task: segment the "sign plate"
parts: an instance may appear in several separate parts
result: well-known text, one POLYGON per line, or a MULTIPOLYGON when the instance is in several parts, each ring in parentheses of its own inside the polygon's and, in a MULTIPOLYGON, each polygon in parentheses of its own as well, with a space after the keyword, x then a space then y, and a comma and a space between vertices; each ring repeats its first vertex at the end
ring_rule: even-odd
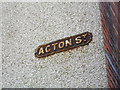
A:
POLYGON ((81 34, 80 34, 69 37, 67 37, 63 39, 58 40, 50 43, 38 46, 36 50, 35 51, 35 57, 39 58, 48 56, 56 53, 64 51, 75 48, 81 46, 88 45, 92 40, 92 33, 88 32, 86 32, 81 34))

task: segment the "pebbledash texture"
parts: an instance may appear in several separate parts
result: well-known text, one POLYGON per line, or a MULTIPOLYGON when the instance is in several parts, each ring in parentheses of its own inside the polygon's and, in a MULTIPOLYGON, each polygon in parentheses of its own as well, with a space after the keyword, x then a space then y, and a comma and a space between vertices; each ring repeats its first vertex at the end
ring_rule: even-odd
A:
POLYGON ((100 16, 99 3, 90 3, 84 2, 80 3, 76 2, 72 3, 55 2, 47 3, 49 2, 34 3, 30 2, 26 3, 14 2, 3 2, 2 5, 2 71, 2 78, 3 88, 41 88, 77 88, 90 87, 94 88, 101 87, 107 87, 107 81, 105 64, 105 60, 103 48, 103 37, 101 25, 101 20, 100 16), (61 39, 86 32, 92 32, 93 39, 89 45, 79 47, 68 51, 57 53, 53 55, 43 58, 36 58, 34 54, 35 54, 35 49, 40 45, 45 44, 61 39))

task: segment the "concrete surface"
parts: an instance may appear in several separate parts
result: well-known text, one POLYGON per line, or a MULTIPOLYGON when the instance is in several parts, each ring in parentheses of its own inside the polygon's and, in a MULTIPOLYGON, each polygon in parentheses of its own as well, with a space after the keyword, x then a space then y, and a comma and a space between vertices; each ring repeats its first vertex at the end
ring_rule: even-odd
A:
POLYGON ((2 36, 1 38, 2 30, 2 13, 1 15, 2 11, 2 3, 0 3, 0 90, 2 87, 2 36))
POLYGON ((105 65, 105 61, 103 49, 103 39, 101 27, 100 14, 99 7, 99 3, 56 3, 52 2, 52 3, 23 3, 9 2, 11 3, 3 2, 2 5, 2 25, 3 23, 2 30, 2 68, 3 72, 2 77, 3 88, 19 88, 17 87, 26 88, 42 88, 46 87, 51 88, 67 88, 69 87, 74 88, 81 87, 79 88, 88 87, 93 87, 91 88, 100 87, 107 87, 107 82, 105 65), (86 31, 90 31, 93 35, 93 41, 87 46, 77 48, 69 51, 58 53, 48 57, 44 58, 38 59, 34 57, 35 49, 40 45, 66 37, 74 35, 85 32, 86 31))

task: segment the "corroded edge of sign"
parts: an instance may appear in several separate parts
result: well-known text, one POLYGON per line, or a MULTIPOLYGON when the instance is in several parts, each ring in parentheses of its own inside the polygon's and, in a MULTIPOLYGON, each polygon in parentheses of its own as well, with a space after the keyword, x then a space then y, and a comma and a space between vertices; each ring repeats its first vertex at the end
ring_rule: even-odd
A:
POLYGON ((40 58, 49 56, 54 54, 57 53, 64 51, 66 51, 80 46, 84 46, 89 44, 92 40, 92 33, 88 32, 84 32, 84 33, 68 37, 64 38, 65 39, 60 39, 56 41, 51 42, 47 44, 45 44, 38 46, 35 50, 35 57, 40 58), (61 45, 63 45, 65 46, 61 48, 61 45), (56 50, 55 47, 55 42, 56 44, 56 50))

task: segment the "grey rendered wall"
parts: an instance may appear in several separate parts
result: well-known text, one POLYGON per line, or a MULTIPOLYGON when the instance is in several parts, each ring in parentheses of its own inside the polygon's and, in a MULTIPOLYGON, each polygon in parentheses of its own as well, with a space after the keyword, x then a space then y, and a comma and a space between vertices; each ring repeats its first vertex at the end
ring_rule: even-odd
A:
POLYGON ((14 3, 16 2, 7 3, 3 2, 2 5, 2 62, 2 68, 3 72, 2 79, 3 87, 6 88, 14 87, 15 88, 22 87, 38 88, 43 87, 61 88, 70 87, 74 88, 81 87, 107 87, 107 82, 105 66, 105 61, 103 49, 103 39, 101 27, 100 14, 99 7, 99 3, 84 3, 86 2, 81 3, 75 2, 77 3, 53 3, 55 2, 49 3, 21 3, 14 3), (90 31, 93 35, 93 41, 87 46, 81 47, 71 50, 64 52, 58 53, 48 57, 44 58, 38 59, 34 57, 34 53, 37 46, 53 41, 81 33, 86 31, 90 31))
POLYGON ((2 17, 2 13, 1 15, 2 11, 2 3, 0 3, 0 90, 2 87, 2 36, 1 38, 2 30, 2 19, 1 21, 2 17))

